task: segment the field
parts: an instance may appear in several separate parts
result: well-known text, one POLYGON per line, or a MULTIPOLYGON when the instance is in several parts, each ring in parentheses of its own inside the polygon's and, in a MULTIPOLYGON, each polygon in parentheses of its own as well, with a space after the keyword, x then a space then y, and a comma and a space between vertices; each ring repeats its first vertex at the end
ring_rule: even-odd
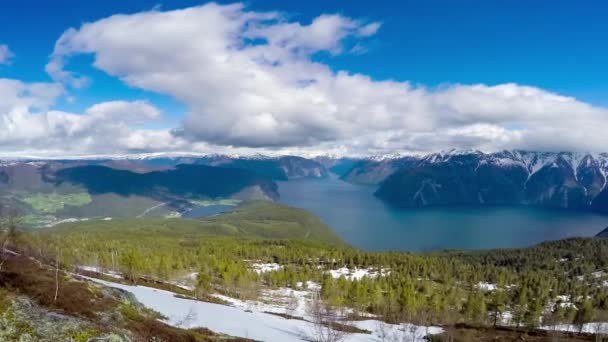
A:
POLYGON ((42 214, 51 214, 56 213, 64 209, 66 205, 69 206, 83 206, 92 202, 91 196, 86 192, 82 192, 65 194, 61 194, 54 192, 50 193, 39 193, 27 194, 21 198, 22 201, 30 205, 35 212, 42 214))

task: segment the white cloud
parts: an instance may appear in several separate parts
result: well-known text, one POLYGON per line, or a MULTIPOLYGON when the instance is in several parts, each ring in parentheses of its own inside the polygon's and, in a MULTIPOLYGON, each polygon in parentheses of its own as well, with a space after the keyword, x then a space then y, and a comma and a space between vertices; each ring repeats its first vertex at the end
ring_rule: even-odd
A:
POLYGON ((4 65, 9 64, 13 56, 13 54, 10 50, 8 46, 4 44, 0 44, 0 65, 4 65))
POLYGON ((154 130, 139 128, 144 124, 161 116, 160 110, 144 101, 111 101, 93 105, 80 114, 48 109, 63 92, 63 87, 56 83, 27 83, 10 79, 0 79, 0 154, 26 152, 38 155, 84 154, 99 153, 109 154, 139 151, 170 150, 181 146, 183 142, 173 136, 168 129, 162 130, 154 130))
POLYGON ((213 4, 166 12, 156 10, 128 15, 116 15, 66 31, 57 42, 47 70, 58 81, 79 85, 86 79, 64 68, 67 59, 76 54, 94 54, 94 66, 134 87, 169 95, 186 104, 189 110, 181 126, 174 131, 174 138, 200 144, 305 151, 326 150, 350 153, 380 153, 406 150, 429 151, 454 147, 492 150, 506 148, 569 150, 602 150, 607 142, 608 110, 538 88, 514 84, 488 85, 448 85, 432 89, 398 81, 377 81, 365 75, 333 70, 327 65, 314 61, 317 53, 337 54, 364 50, 364 39, 377 33, 381 25, 336 15, 322 15, 307 23, 289 21, 281 13, 249 11, 242 4, 224 5, 213 4))

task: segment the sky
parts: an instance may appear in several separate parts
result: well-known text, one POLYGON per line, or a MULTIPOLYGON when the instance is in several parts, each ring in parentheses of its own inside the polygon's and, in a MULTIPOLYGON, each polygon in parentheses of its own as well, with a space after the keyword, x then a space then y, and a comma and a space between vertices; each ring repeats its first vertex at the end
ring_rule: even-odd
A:
POLYGON ((175 0, 167 1, 132 1, 23 0, 0 2, 0 156, 47 156, 106 155, 165 152, 182 153, 230 153, 366 155, 431 152, 448 149, 574 151, 605 152, 608 127, 608 22, 604 19, 608 4, 600 1, 527 1, 482 0, 330 1, 291 1, 253 0, 244 2, 175 0))

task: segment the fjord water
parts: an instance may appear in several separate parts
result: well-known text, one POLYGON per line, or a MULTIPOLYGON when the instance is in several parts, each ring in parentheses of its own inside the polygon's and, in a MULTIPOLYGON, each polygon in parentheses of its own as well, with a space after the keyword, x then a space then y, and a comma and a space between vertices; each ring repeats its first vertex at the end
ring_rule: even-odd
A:
POLYGON ((444 249, 482 249, 520 247, 532 245, 539 242, 577 236, 586 237, 595 235, 608 226, 608 216, 587 212, 519 206, 470 206, 440 207, 417 209, 399 209, 387 205, 373 195, 377 187, 350 184, 334 178, 326 179, 303 179, 279 182, 280 201, 285 204, 309 210, 317 215, 342 238, 353 246, 368 250, 385 250, 426 251, 444 249))

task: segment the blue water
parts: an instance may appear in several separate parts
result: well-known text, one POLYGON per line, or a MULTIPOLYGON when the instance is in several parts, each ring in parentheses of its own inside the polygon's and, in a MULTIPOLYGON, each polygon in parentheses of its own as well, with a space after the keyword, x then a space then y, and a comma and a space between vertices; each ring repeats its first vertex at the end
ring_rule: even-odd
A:
POLYGON ((316 214, 341 237, 353 246, 368 250, 387 250, 426 251, 442 249, 480 249, 518 247, 527 246, 543 241, 578 236, 593 236, 608 226, 608 216, 586 212, 518 206, 477 206, 439 207, 419 209, 399 209, 388 206, 372 194, 377 187, 354 185, 335 179, 304 179, 279 182, 280 201, 288 205, 306 209, 316 214))

